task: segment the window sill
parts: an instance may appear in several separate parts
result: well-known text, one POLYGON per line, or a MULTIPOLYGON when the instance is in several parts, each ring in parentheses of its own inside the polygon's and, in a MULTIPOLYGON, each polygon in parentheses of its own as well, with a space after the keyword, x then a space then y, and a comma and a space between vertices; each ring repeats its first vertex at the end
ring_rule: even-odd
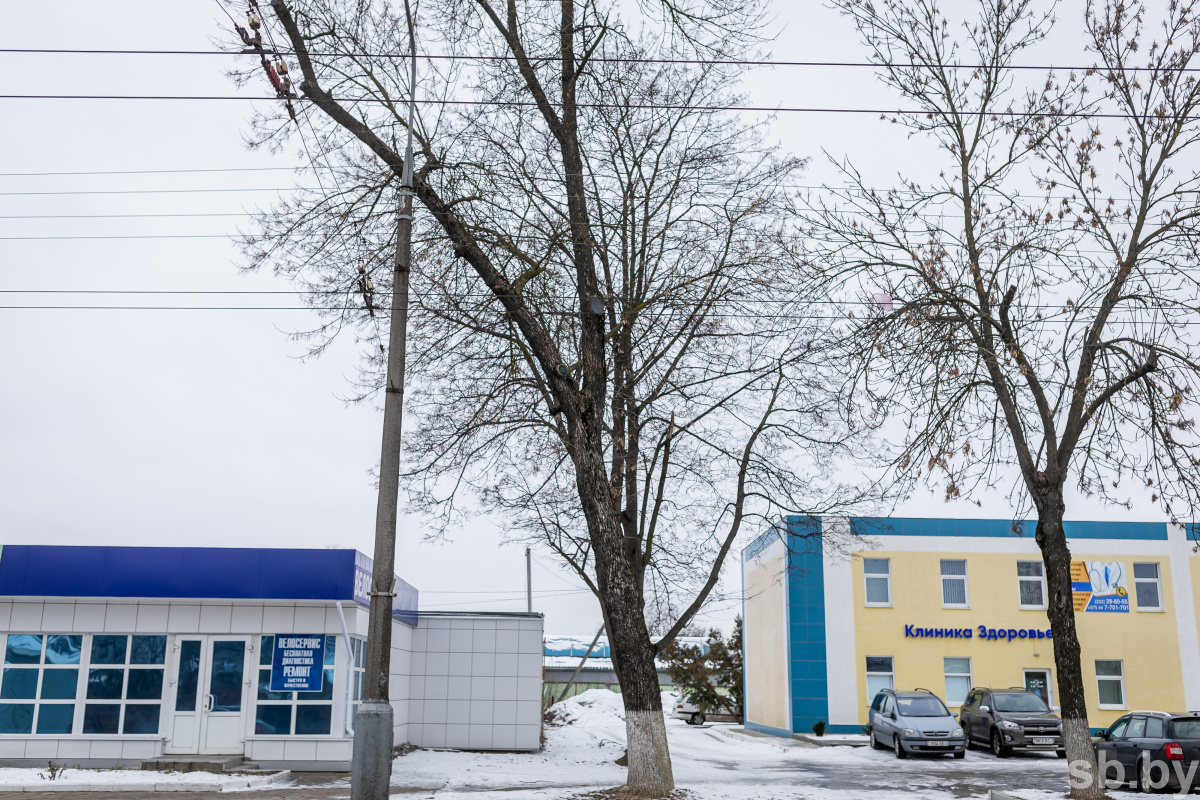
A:
POLYGON ((1166 613, 1166 609, 1161 607, 1157 608, 1151 607, 1144 608, 1140 607, 1136 607, 1136 611, 1140 613, 1166 613))
POLYGON ((894 607, 892 603, 866 603, 863 605, 867 608, 892 608, 894 607))
POLYGON ((1098 704, 1097 708, 1100 710, 1109 710, 1124 711, 1128 710, 1128 705, 1112 705, 1098 704))
POLYGON ((1037 606, 1027 605, 1020 605, 1018 610, 1025 611, 1048 611, 1048 605, 1041 605, 1037 606))
POLYGON ((971 610, 971 607, 968 605, 949 605, 943 604, 942 608, 945 610, 971 610))

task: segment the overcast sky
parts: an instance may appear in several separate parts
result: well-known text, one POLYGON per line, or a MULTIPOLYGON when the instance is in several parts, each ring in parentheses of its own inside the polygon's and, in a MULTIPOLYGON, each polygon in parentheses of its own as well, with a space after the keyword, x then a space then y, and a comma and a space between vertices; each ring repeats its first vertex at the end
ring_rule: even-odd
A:
MULTIPOLYGON (((345 405, 356 352, 336 345, 318 361, 300 362, 301 348, 285 335, 315 322, 306 311, 44 310, 3 308, 0 319, 0 543, 335 547, 372 551, 375 497, 369 473, 379 456, 381 417, 372 407, 345 405)), ((297 153, 248 152, 242 144, 250 107, 246 101, 0 100, 0 305, 297 305, 286 284, 267 275, 242 275, 228 234, 245 221, 243 215, 293 184, 297 153), (127 295, 14 294, 14 290, 107 290, 278 291, 279 295, 127 295), (183 169, 248 171, 141 175, 13 174, 183 169), (85 218, 76 215, 179 215, 85 218)), ((207 49, 224 18, 214 0, 164 2, 38 0, 35 4, 1 0, 0 48, 207 49)), ((4 94, 227 95, 237 93, 223 74, 228 56, 0 55, 4 94)), ((421 590, 423 608, 523 610, 524 558, 519 546, 500 547, 496 526, 481 519, 443 544, 420 544, 420 520, 405 519, 399 533, 397 573, 421 590)), ((779 114, 774 133, 789 151, 815 158, 806 180, 828 178, 821 150, 849 156, 882 181, 931 161, 928 146, 898 137, 894 128, 862 114, 779 114)), ((760 72, 748 83, 753 106, 866 107, 897 104, 865 68, 789 68, 760 72)), ((865 56, 849 24, 815 0, 776 0, 776 59, 807 61, 862 61, 865 56)), ((548 634, 594 632, 600 618, 593 599, 543 553, 534 568, 535 609, 546 613, 548 634)), ((983 497, 984 506, 949 505, 922 493, 900 509, 911 516, 1011 516, 1002 496, 983 497)), ((1060 5, 1063 24, 1038 63, 1079 63, 1078 2, 1060 5)), ((1073 518, 1159 519, 1157 512, 1093 507, 1080 499, 1069 506, 1073 518)), ((704 621, 725 625, 734 611, 721 606, 704 621)))

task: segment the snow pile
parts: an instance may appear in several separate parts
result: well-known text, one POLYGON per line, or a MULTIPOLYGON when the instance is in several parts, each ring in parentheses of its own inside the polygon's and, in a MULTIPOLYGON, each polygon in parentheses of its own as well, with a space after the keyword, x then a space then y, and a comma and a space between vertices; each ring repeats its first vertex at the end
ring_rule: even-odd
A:
POLYGON ((116 768, 110 769, 88 769, 68 768, 57 772, 52 780, 49 768, 0 768, 0 791, 81 791, 92 787, 97 791, 117 791, 125 788, 143 791, 156 788, 160 791, 224 791, 265 786, 288 774, 258 776, 192 772, 186 773, 116 768))
POLYGON ((577 725, 588 728, 607 727, 615 722, 624 723, 624 706, 621 694, 605 689, 591 689, 554 705, 551 711, 554 726, 577 725))

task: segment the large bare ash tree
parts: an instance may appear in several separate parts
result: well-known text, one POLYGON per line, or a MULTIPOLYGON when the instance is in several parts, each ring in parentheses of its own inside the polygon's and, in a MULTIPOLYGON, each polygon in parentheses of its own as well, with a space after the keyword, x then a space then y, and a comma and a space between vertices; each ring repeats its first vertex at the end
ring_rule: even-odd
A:
POLYGON ((1195 269, 1200 174, 1195 170, 1200 88, 1194 72, 1200 28, 1190 3, 1171 3, 1152 43, 1140 3, 1089 5, 1085 25, 1095 69, 1067 76, 1013 69, 1019 63, 1045 63, 1036 46, 1051 29, 1053 2, 981 0, 968 20, 948 20, 934 0, 835 1, 855 24, 887 85, 897 91, 907 112, 894 118, 898 150, 907 136, 937 146, 930 172, 901 175, 893 188, 879 188, 841 161, 846 187, 831 188, 804 221, 810 236, 809 263, 820 264, 845 303, 858 370, 851 390, 891 406, 900 436, 894 470, 899 480, 937 483, 949 501, 1012 479, 1017 506, 1037 513, 1036 536, 1046 571, 1058 688, 1075 797, 1102 797, 1090 741, 1070 573, 1071 554, 1063 526, 1068 488, 1077 487, 1096 500, 1129 504, 1131 497, 1147 497, 1173 518, 1188 518, 1196 497, 1197 273, 1195 269))
MULTIPOLYGON (((361 384, 366 398, 382 383, 384 298, 388 294, 404 133, 410 124, 417 136, 409 414, 416 425, 405 446, 413 506, 448 525, 463 511, 492 511, 512 535, 539 539, 587 582, 600 601, 625 700, 630 791, 647 796, 666 796, 674 787, 654 658, 714 595, 723 561, 747 523, 848 507, 867 493, 837 482, 837 468, 869 426, 843 424, 831 399, 837 381, 820 331, 781 256, 789 251, 787 182, 802 165, 769 147, 758 124, 721 110, 735 102, 736 69, 728 64, 756 45, 760 10, 752 0, 695 0, 622 6, 623 24, 615 2, 448 0, 419 8, 419 39, 426 42, 418 119, 406 117, 405 23, 386 2, 277 1, 266 29, 298 66, 298 124, 324 188, 283 199, 247 241, 252 263, 292 278, 323 316, 323 326, 307 334, 315 352, 339 335, 356 336, 366 345, 361 384)), ((267 111, 255 121, 255 142, 278 147, 298 131, 288 116, 267 111)))

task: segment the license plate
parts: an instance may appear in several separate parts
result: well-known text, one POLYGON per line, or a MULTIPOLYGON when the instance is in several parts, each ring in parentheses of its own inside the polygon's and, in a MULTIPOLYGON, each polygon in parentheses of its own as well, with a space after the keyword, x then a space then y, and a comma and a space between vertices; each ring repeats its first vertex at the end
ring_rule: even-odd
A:
POLYGON ((1054 744, 1054 739, 1049 737, 1037 737, 1032 740, 1034 745, 1050 745, 1054 744))
POLYGON ((944 747, 949 746, 949 742, 943 741, 933 741, 931 740, 926 742, 926 746, 931 747, 944 747))

